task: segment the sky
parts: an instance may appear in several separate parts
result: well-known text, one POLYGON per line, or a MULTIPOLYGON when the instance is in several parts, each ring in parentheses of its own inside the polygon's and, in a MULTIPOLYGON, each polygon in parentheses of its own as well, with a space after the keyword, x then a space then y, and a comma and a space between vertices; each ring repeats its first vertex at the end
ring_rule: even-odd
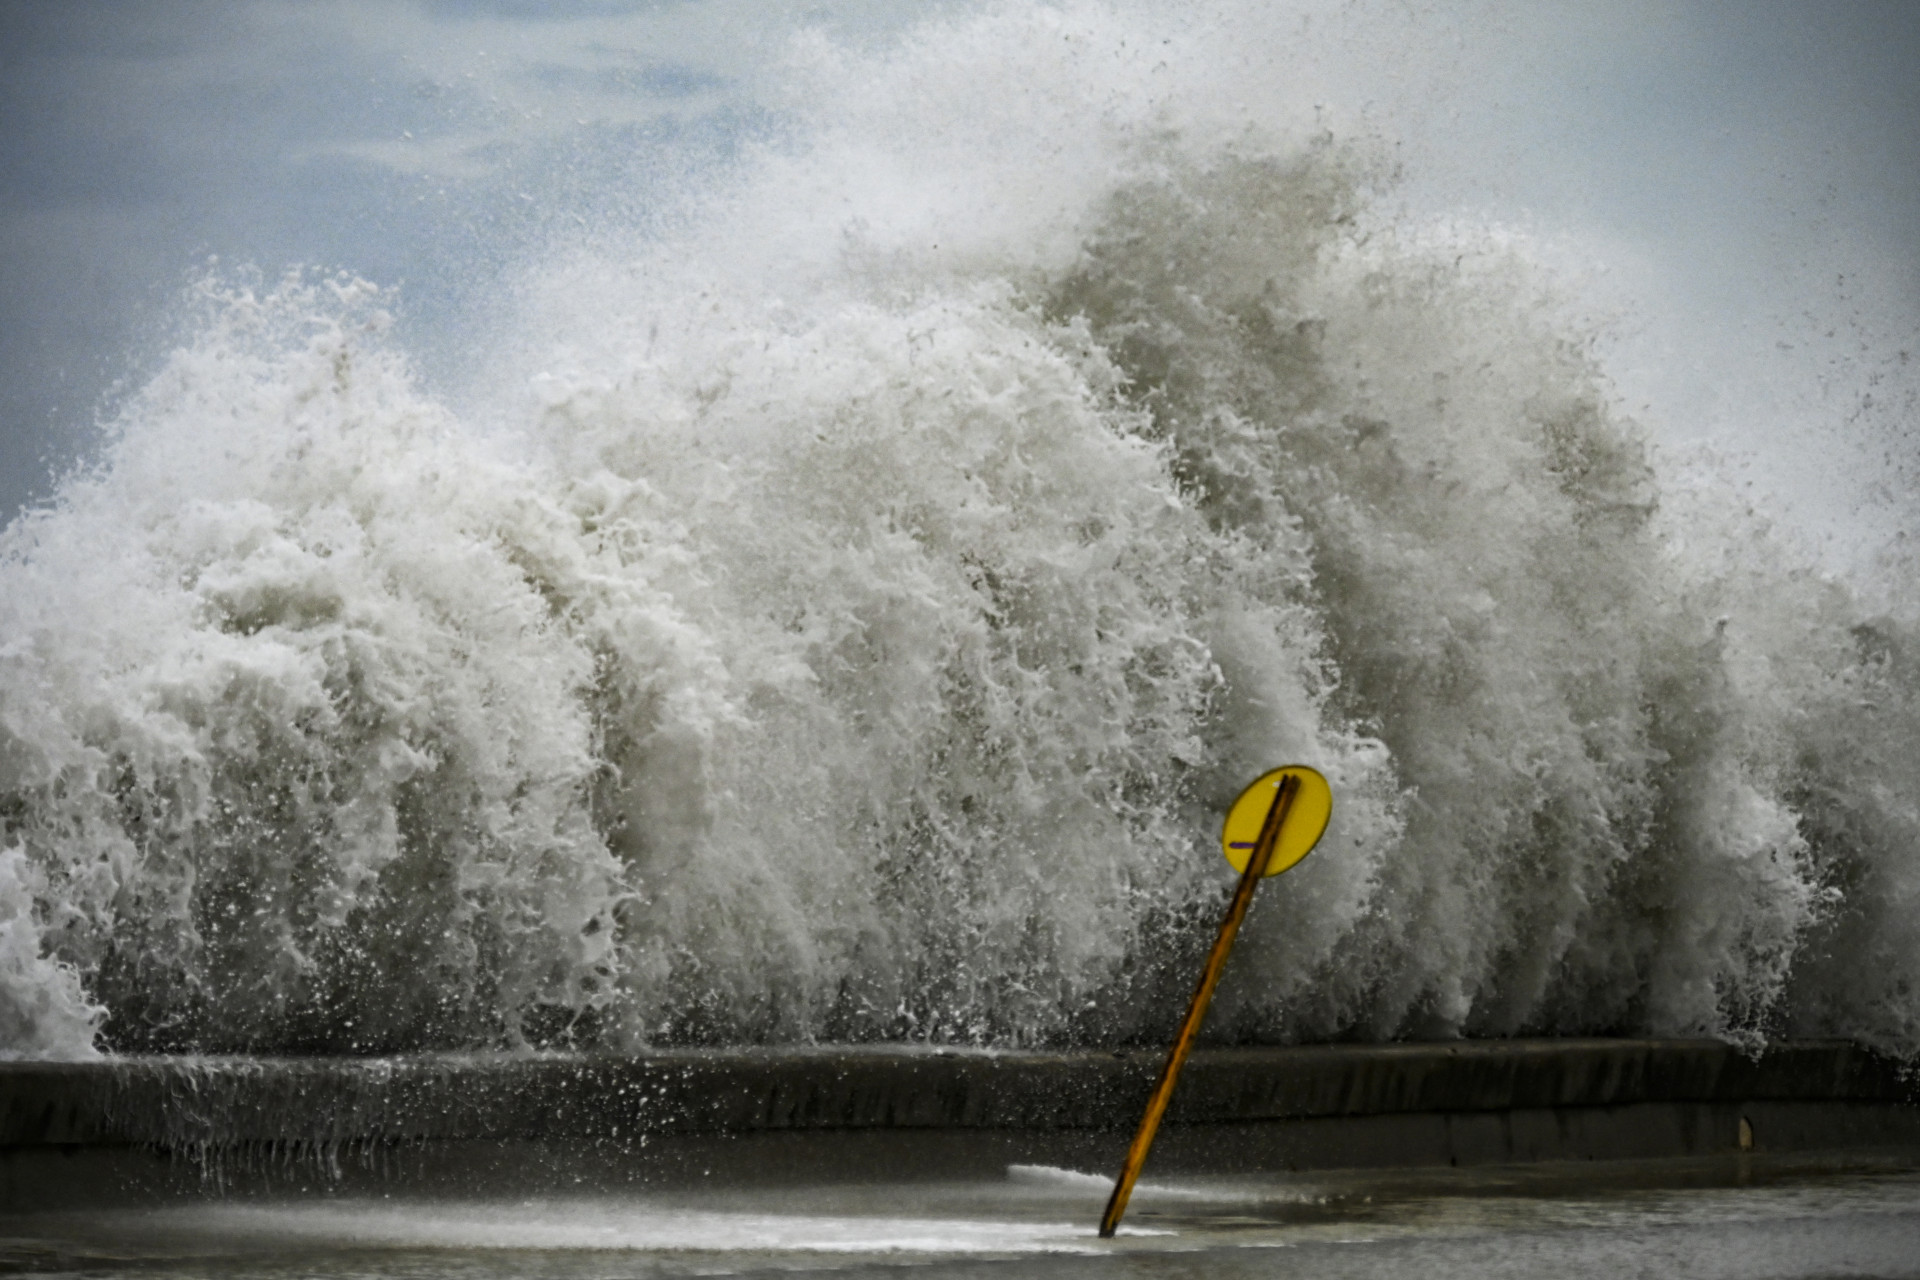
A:
MULTIPOLYGON (((397 290, 402 335, 428 381, 452 381, 488 317, 501 273, 563 221, 644 220, 652 193, 723 167, 742 144, 778 135, 790 115, 785 55, 798 31, 879 47, 918 23, 978 7, 962 3, 734 0, 225 0, 0 0, 0 519, 54 494, 57 476, 98 445, 97 425, 178 339, 183 290, 205 270, 345 269, 397 290)), ((1304 80, 1394 144, 1405 174, 1395 198, 1419 216, 1462 215, 1512 223, 1559 247, 1610 318, 1608 361, 1624 404, 1672 442, 1709 441, 1741 455, 1761 490, 1786 494, 1815 538, 1866 519, 1877 538, 1907 527, 1920 468, 1920 77, 1920 6, 1900 0, 1429 4, 1308 0, 1293 5, 1195 4, 1190 22, 1259 26, 1249 52, 1304 80), (1319 37, 1298 42, 1303 67, 1273 35, 1319 23, 1319 37)))

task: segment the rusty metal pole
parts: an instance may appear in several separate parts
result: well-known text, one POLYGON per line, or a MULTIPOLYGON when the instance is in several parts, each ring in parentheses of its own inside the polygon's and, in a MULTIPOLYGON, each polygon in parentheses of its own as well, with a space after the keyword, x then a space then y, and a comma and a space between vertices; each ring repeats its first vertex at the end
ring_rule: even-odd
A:
POLYGON ((1226 961, 1259 882, 1264 875, 1289 809, 1301 783, 1291 774, 1282 778, 1203 970, 1190 1005, 1128 1151, 1100 1225, 1099 1237, 1110 1238, 1115 1234, 1178 1077, 1194 1041, 1226 961))

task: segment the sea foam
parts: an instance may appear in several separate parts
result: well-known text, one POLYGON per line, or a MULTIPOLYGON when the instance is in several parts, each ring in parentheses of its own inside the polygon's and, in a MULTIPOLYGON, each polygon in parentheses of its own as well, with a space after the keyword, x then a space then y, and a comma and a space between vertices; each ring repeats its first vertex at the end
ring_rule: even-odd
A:
POLYGON ((1090 6, 955 18, 880 53, 798 48, 794 125, 689 196, 672 230, 582 237, 539 254, 510 280, 488 372, 460 397, 425 389, 370 285, 342 277, 210 278, 195 292, 193 336, 123 408, 98 462, 0 535, 0 1023, 14 1054, 161 1048, 360 1051, 499 1044, 908 1040, 1030 1045, 1153 1039, 1171 1027, 1231 878, 1214 845, 1221 809, 1255 772, 1297 759, 1333 781, 1336 815, 1320 851, 1261 895, 1216 1005, 1210 1035, 1247 1040, 1542 1033, 1837 1034, 1920 1052, 1920 861, 1913 623, 1867 610, 1701 476, 1662 462, 1522 236, 1487 224, 1396 221, 1370 142, 1184 106, 1155 79, 1193 49, 1090 6))

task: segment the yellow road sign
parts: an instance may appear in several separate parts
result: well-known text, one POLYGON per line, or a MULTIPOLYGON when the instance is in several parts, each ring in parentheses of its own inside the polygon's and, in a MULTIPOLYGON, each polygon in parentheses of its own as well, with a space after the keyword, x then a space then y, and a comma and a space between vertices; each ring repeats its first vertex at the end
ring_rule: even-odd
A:
POLYGON ((1244 871, 1283 778, 1291 775, 1298 780, 1299 790, 1293 800, 1265 872, 1269 876, 1288 870, 1304 858, 1314 847, 1326 829, 1331 815, 1332 799, 1329 784, 1319 772, 1305 765, 1290 765, 1267 772, 1247 787, 1230 807, 1222 829, 1223 852, 1236 871, 1244 871))
POLYGON ((1099 1227, 1100 1238, 1111 1238, 1117 1230, 1184 1063, 1189 1054, 1233 944, 1263 872, 1268 876, 1285 870, 1306 857, 1325 831, 1331 812, 1331 791, 1322 775, 1307 766, 1293 765, 1270 771, 1245 789, 1230 809, 1222 833, 1223 851, 1241 876, 1189 1006, 1125 1158, 1099 1227))

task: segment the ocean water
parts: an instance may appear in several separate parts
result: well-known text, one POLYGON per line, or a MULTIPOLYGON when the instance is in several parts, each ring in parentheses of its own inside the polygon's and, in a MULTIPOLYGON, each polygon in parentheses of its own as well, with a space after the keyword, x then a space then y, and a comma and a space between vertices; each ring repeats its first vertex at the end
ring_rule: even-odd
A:
POLYGON ((1591 327, 1527 235, 1486 222, 1411 219, 1392 198, 1391 148, 1276 101, 1261 119, 1172 100, 1155 78, 1183 49, 1100 7, 1005 8, 933 22, 879 53, 813 41, 794 53, 789 124, 671 199, 647 226, 557 239, 505 274, 467 386, 429 388, 374 282, 320 275, 209 274, 184 304, 186 340, 123 405, 98 460, 0 533, 0 1054, 74 1058, 104 1049, 364 1052, 466 1046, 890 1040, 1025 1045, 1151 1041, 1170 1028, 1232 877, 1213 845, 1224 804, 1258 771, 1300 760, 1333 781, 1336 815, 1320 851, 1262 892, 1214 1008, 1211 1036, 1256 1041, 1541 1033, 1837 1035, 1920 1053, 1920 730, 1910 566, 1833 577, 1699 465, 1663 451, 1622 407, 1591 327))

